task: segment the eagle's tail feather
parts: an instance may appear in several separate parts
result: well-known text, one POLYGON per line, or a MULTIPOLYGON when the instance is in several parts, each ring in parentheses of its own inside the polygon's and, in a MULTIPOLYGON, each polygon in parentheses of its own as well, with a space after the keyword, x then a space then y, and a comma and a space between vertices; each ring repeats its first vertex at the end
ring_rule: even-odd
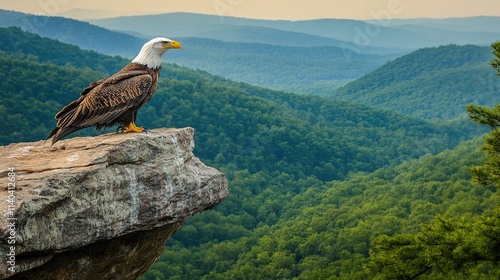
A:
POLYGON ((64 137, 68 135, 81 129, 83 129, 80 127, 70 126, 68 127, 62 127, 64 128, 58 127, 54 128, 51 132, 47 138, 47 140, 53 137, 52 140, 52 144, 50 145, 53 145, 58 141, 64 137))
POLYGON ((47 140, 54 136, 58 131, 58 130, 61 128, 57 127, 53 129, 50 133, 46 139, 47 140))

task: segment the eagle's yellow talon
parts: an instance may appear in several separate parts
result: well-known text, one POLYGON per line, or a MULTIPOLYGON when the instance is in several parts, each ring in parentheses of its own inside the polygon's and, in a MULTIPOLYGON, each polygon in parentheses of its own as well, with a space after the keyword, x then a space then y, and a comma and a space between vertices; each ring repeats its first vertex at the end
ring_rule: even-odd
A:
POLYGON ((124 133, 128 133, 132 132, 137 133, 141 133, 146 130, 145 129, 144 127, 140 127, 136 126, 133 122, 126 127, 121 131, 124 133))

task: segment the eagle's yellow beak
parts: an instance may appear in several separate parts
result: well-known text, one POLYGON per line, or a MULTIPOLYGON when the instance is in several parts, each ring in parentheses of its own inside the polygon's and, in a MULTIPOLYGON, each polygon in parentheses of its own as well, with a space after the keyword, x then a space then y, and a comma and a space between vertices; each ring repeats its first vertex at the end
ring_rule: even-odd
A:
POLYGON ((176 49, 180 49, 180 50, 182 49, 182 45, 178 42, 176 41, 172 41, 170 47, 171 48, 176 49))

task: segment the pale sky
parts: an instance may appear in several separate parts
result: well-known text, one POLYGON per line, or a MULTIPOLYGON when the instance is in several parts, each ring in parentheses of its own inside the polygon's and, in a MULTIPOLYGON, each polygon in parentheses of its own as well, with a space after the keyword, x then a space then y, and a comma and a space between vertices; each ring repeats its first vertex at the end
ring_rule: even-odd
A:
POLYGON ((185 12, 264 19, 280 19, 297 20, 323 18, 375 19, 382 18, 419 18, 423 17, 436 18, 463 17, 483 15, 500 16, 500 0, 157 0, 18 0, 0 0, 0 9, 14 10, 28 13, 44 15, 54 15, 75 9, 88 9, 97 11, 89 15, 96 18, 125 15, 158 14, 162 13, 185 12))

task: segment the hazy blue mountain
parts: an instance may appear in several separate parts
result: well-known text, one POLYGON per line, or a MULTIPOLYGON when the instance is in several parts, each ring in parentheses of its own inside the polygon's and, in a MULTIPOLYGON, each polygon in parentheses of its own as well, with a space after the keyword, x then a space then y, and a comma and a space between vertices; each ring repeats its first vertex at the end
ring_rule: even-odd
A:
POLYGON ((263 44, 299 47, 322 46, 340 46, 343 42, 335 39, 295 32, 278 30, 273 28, 253 26, 239 26, 230 25, 226 26, 222 26, 212 31, 204 33, 198 33, 193 37, 202 38, 210 38, 230 42, 253 43, 263 44))
POLYGON ((193 37, 202 38, 209 38, 229 42, 238 42, 256 44, 266 44, 279 46, 302 47, 320 47, 331 46, 338 47, 355 51, 359 53, 382 54, 388 54, 404 52, 406 50, 391 48, 371 47, 367 48, 358 46, 355 44, 331 38, 291 31, 285 31, 274 28, 255 26, 241 26, 229 25, 220 27, 205 33, 200 33, 193 37))
MULTIPOLYGON (((418 20, 408 21, 390 20, 369 21, 338 19, 323 19, 298 21, 278 20, 260 20, 211 15, 204 15, 188 13, 173 13, 154 15, 121 17, 105 19, 91 20, 94 24, 115 30, 128 30, 149 35, 163 32, 179 37, 203 37, 238 42, 248 33, 248 26, 272 28, 278 30, 305 34, 342 41, 341 47, 350 48, 359 52, 381 52, 375 48, 385 48, 396 52, 405 49, 414 49, 450 44, 488 44, 500 37, 500 31, 495 29, 491 26, 498 26, 499 17, 451 19, 438 21, 442 24, 435 25, 433 20, 418 20), (231 34, 223 34, 229 27, 231 34), (403 28, 410 24, 413 28, 403 28), (490 26, 477 30, 484 25, 490 26), (169 24, 173 21, 177 24, 169 24)), ((289 45, 289 42, 280 44, 289 45)))
MULTIPOLYGON (((157 91, 152 100, 138 112, 138 123, 150 127, 195 127, 195 154, 208 164, 224 171, 231 187, 231 194, 221 205, 186 220, 186 225, 172 238, 157 262, 142 279, 275 279, 277 275, 287 279, 368 279, 363 270, 373 238, 381 234, 412 233, 439 213, 448 218, 469 219, 493 208, 494 186, 483 188, 471 185, 469 167, 484 161, 480 149, 481 139, 459 144, 463 140, 481 134, 445 122, 435 123, 393 112, 350 102, 280 92, 235 82, 203 72, 169 64, 163 68, 157 91), (456 147, 435 156, 431 155, 456 147)), ((10 125, 0 136, 0 144, 44 139, 55 123, 54 115, 62 107, 78 97, 81 90, 91 82, 111 74, 128 63, 126 59, 104 55, 24 32, 18 28, 0 28, 0 121, 10 125), (19 45, 13 45, 5 38, 13 38, 19 45)), ((486 48, 449 46, 435 49, 425 49, 385 65, 386 76, 377 74, 381 85, 371 84, 377 80, 364 79, 375 90, 438 71, 472 66, 483 61, 486 48)), ((488 267, 480 267, 472 272, 487 279, 488 267)))
POLYGON ((93 9, 75 8, 76 9, 71 9, 57 14, 57 16, 59 16, 80 20, 92 19, 103 18, 107 18, 115 16, 120 16, 122 12, 118 11, 110 10, 97 9, 93 9))
POLYGON ((129 60, 115 56, 113 57, 101 54, 94 51, 83 50, 76 46, 60 42, 54 43, 54 39, 43 37, 37 34, 25 32, 18 27, 11 27, 7 28, 0 28, 0 50, 17 58, 33 61, 44 64, 51 64, 61 66, 83 68, 96 68, 99 72, 112 73, 119 71, 129 60), (71 54, 78 54, 78 56, 73 58, 71 54))
POLYGON ((464 46, 451 45, 438 47, 421 49, 401 57, 354 81, 337 90, 332 96, 337 99, 348 100, 391 110, 426 119, 442 119, 449 120, 465 114, 465 106, 470 103, 492 106, 500 102, 500 80, 496 77, 489 64, 493 57, 490 48, 470 45, 464 46))
MULTIPOLYGON (((484 34, 497 35, 493 33, 475 31, 481 24, 494 23, 497 18, 493 17, 485 18, 449 19, 436 27, 447 25, 457 29, 463 24, 471 23, 471 27, 463 32, 427 27, 436 20, 392 20, 390 27, 381 27, 361 21, 349 20, 326 19, 303 21, 282 21, 258 20, 183 13, 119 18, 91 21, 99 24, 104 23, 109 24, 111 29, 126 29, 131 26, 127 31, 138 36, 115 32, 84 22, 58 17, 43 17, 8 11, 0 10, 0 26, 16 25, 31 32, 106 54, 119 55, 132 58, 147 39, 138 37, 146 30, 151 33, 159 32, 163 35, 180 40, 184 47, 182 52, 171 52, 176 61, 179 65, 203 70, 232 79, 270 88, 310 94, 324 94, 381 66, 388 61, 401 55, 401 53, 379 55, 367 54, 367 52, 389 53, 396 50, 370 47, 379 41, 396 46, 403 45, 416 47, 430 41, 435 43, 453 40, 462 45, 473 39, 479 44, 490 44, 482 39, 484 34), (203 36, 206 38, 185 38, 191 35, 203 36), (347 41, 332 38, 335 36, 347 41), (212 38, 221 38, 222 42, 212 38)), ((13 43, 13 39, 5 38, 13 43)), ((483 65, 483 72, 487 71, 483 65)))
MULTIPOLYGON (((428 18, 406 19, 391 19, 388 23, 389 26, 396 27, 407 25, 411 25, 434 28, 442 30, 447 30, 467 32, 482 32, 499 33, 500 17, 488 16, 476 16, 478 17, 457 18, 435 19, 428 18)), ((373 23, 377 23, 377 20, 369 21, 367 22, 373 23)))
POLYGON ((439 43, 433 46, 455 44, 464 45, 468 44, 483 45, 489 45, 500 37, 500 32, 470 31, 456 31, 452 30, 440 29, 434 27, 411 24, 412 25, 403 25, 395 26, 394 28, 418 34, 418 38, 424 42, 434 42, 439 43))
MULTIPOLYGON (((364 29, 368 24, 361 21, 338 19, 299 21, 273 20, 261 20, 231 17, 185 13, 172 13, 155 15, 118 17, 106 19, 88 20, 92 23, 112 30, 131 31, 151 36, 162 32, 177 37, 196 37, 209 38, 233 42, 247 42, 249 34, 257 42, 263 42, 273 30, 275 37, 280 37, 284 40, 277 40, 275 44, 287 46, 311 46, 307 39, 314 38, 316 45, 335 46, 352 49, 358 52, 377 53, 400 52, 405 49, 388 45, 388 49, 382 48, 361 39, 357 41, 356 28, 364 29), (255 27, 270 28, 266 32, 255 27), (177 24, 166 24, 174 21, 177 24), (264 38, 258 35, 263 32, 264 38), (257 28, 252 30, 248 27, 257 28)), ((406 32, 395 30, 400 37, 409 36, 406 32)), ((386 40, 384 34, 380 40, 386 40)))
POLYGON ((180 65, 203 70, 234 80, 246 82, 255 85, 301 93, 321 94, 328 91, 371 71, 382 65, 396 56, 385 55, 361 54, 349 50, 331 46, 317 47, 288 47, 255 43, 233 43, 197 38, 182 38, 183 48, 182 52, 169 52, 169 59, 180 65))
MULTIPOLYGON (((387 164, 396 164, 403 160, 453 147, 462 139, 471 137, 475 134, 453 126, 435 124, 396 113, 353 103, 275 91, 228 80, 199 71, 173 65, 166 65, 162 70, 162 75, 155 97, 138 113, 138 123, 146 124, 150 128, 169 126, 178 127, 191 126, 196 129, 197 154, 204 159, 219 165, 229 165, 254 173, 266 169, 279 172, 286 171, 327 180, 346 176, 349 171, 372 171, 387 164)), ((43 139, 55 125, 54 115, 65 105, 78 97, 81 91, 90 83, 113 73, 129 61, 119 57, 112 57, 81 49, 36 35, 26 33, 17 28, 0 28, 0 38, 5 38, 7 33, 23 42, 22 47, 17 49, 6 43, 0 44, 0 84, 4 90, 0 94, 0 119, 16 128, 0 136, 1 144, 43 139)))
POLYGON ((67 43, 76 45, 83 49, 94 50, 105 54, 116 55, 129 55, 133 52, 137 52, 144 42, 144 40, 127 34, 112 31, 84 22, 66 18, 56 17, 39 16, 17 12, 4 10, 0 10, 0 27, 17 26, 24 30, 67 43))
MULTIPOLYGON (((168 57, 173 57, 179 65, 203 70, 235 80, 266 87, 303 93, 321 94, 359 77, 377 68, 397 56, 393 54, 383 55, 361 54, 348 49, 331 46, 312 47, 298 46, 280 46, 272 44, 282 41, 295 42, 294 45, 320 45, 326 40, 338 44, 343 44, 336 40, 306 34, 280 31, 271 28, 246 26, 246 36, 239 41, 248 41, 248 43, 233 43, 204 38, 179 38, 168 35, 168 37, 179 40, 183 45, 182 52, 170 52, 168 57)), ((64 42, 74 44, 83 49, 89 49, 102 53, 133 58, 147 39, 112 31, 84 22, 58 17, 45 17, 0 10, 0 26, 14 25, 31 32, 64 42)), ((240 30, 232 30, 220 31, 220 36, 240 34, 240 30)), ((13 45, 18 45, 20 40, 12 38, 4 38, 13 45)))

